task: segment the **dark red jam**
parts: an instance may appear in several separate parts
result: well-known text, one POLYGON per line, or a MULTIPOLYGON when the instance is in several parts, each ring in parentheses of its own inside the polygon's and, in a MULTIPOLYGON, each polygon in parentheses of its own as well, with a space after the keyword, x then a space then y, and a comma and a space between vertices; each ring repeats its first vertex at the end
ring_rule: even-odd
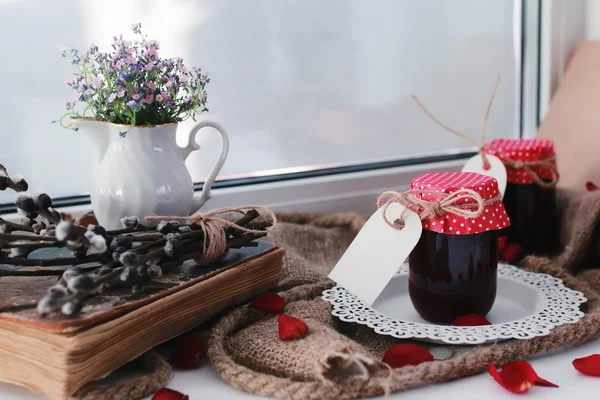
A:
POLYGON ((420 316, 431 323, 449 324, 457 317, 474 313, 483 316, 490 311, 494 303, 496 295, 498 252, 498 229, 469 235, 451 235, 424 229, 418 243, 409 256, 410 277, 409 282, 409 292, 412 303, 420 316))
POLYGON ((508 183, 506 189, 503 200, 508 215, 512 225, 501 231, 501 235, 507 236, 507 241, 520 244, 527 254, 547 254, 556 251, 559 243, 558 220, 555 202, 555 188, 544 188, 535 183, 525 184, 508 183))
POLYGON ((557 251, 559 242, 558 221, 555 200, 555 189, 543 187, 537 183, 541 180, 547 183, 553 182, 555 184, 559 177, 556 162, 556 157, 553 140, 543 139, 509 139, 504 138, 491 141, 486 147, 486 153, 497 155, 507 167, 507 185, 504 195, 503 202, 512 225, 501 231, 499 235, 506 236, 508 241, 522 246, 526 254, 548 254, 557 251))

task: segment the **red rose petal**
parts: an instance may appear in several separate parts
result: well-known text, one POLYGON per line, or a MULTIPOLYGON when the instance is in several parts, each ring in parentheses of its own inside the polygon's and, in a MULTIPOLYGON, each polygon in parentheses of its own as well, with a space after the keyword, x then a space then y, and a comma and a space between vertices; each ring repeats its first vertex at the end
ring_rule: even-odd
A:
POLYGON ((558 387, 558 386, 544 379, 539 377, 533 368, 529 363, 522 361, 514 361, 504 365, 501 371, 498 371, 495 364, 488 364, 488 371, 497 383, 510 392, 519 394, 526 392, 534 385, 552 387, 558 387))
POLYGON ((507 241, 507 237, 506 236, 502 236, 498 238, 498 251, 501 252, 506 248, 507 241))
POLYGON ((189 396, 174 390, 166 388, 160 388, 154 395, 151 400, 189 400, 189 396))
POLYGON ((413 344, 398 344, 387 350, 382 359, 383 363, 387 364, 392 368, 399 368, 410 365, 417 365, 426 362, 434 361, 433 355, 426 349, 413 344))
POLYGON ((501 371, 498 371, 495 364, 488 364, 488 371, 497 383, 507 390, 513 393, 523 393, 529 390, 537 380, 537 375, 533 369, 528 363, 520 361, 515 361, 505 365, 501 371))
POLYGON ((501 251, 499 251, 499 260, 505 262, 509 263, 519 261, 522 257, 524 252, 523 248, 519 244, 513 243, 506 243, 505 248, 501 251))
POLYGON ((253 300, 250 305, 250 308, 267 313, 273 313, 277 314, 283 311, 285 304, 283 298, 276 293, 272 292, 266 292, 253 300))
POLYGON ((572 363, 575 368, 580 372, 587 375, 592 376, 600 377, 600 354, 594 354, 583 358, 575 359, 572 363))
POLYGON ((491 325, 491 322, 481 316, 477 314, 470 314, 458 317, 453 320, 451 324, 453 326, 474 326, 491 325))
POLYGON ((559 386, 538 376, 536 381, 535 381, 534 385, 538 386, 551 387, 556 387, 558 388, 559 386))
POLYGON ((178 339, 175 343, 170 360, 171 364, 180 369, 192 369, 197 368, 204 356, 204 348, 202 340, 193 336, 186 336, 178 339))
POLYGON ((305 337, 309 329, 305 322, 285 314, 279 314, 278 317, 278 331, 280 340, 286 341, 291 340, 299 339, 305 337))
POLYGON ((586 184, 586 189, 591 192, 592 191, 596 191, 600 189, 599 187, 592 182, 591 181, 587 181, 586 184))

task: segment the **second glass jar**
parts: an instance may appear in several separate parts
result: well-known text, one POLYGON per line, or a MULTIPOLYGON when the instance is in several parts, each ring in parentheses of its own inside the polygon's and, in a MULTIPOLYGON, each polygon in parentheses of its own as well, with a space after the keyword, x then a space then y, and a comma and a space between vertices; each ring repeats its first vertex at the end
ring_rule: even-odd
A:
POLYGON ((555 252, 559 246, 558 221, 554 185, 559 175, 548 166, 556 167, 554 146, 552 140, 540 139, 496 139, 487 145, 486 152, 496 156, 506 163, 516 162, 531 163, 546 163, 546 165, 536 165, 529 167, 529 171, 524 168, 517 169, 507 166, 507 185, 503 200, 512 225, 499 234, 507 237, 507 241, 521 245, 527 254, 549 254, 555 252), (548 185, 542 186, 535 182, 532 174, 548 185))

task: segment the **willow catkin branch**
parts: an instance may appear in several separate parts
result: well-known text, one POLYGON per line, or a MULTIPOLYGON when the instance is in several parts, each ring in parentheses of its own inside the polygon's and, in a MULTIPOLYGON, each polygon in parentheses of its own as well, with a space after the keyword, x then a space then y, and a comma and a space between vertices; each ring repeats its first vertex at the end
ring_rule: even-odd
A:
POLYGON ((9 229, 11 231, 20 231, 33 232, 33 228, 32 227, 28 225, 20 224, 5 220, 1 218, 0 219, 0 225, 6 225, 9 229))
POLYGON ((91 256, 87 256, 83 258, 70 257, 66 258, 38 259, 21 258, 13 257, 0 257, 0 264, 10 265, 25 266, 37 266, 41 267, 46 266, 77 265, 101 261, 100 257, 96 255, 91 256))
POLYGON ((36 308, 37 304, 37 300, 32 302, 23 304, 4 304, 0 305, 0 313, 9 312, 16 312, 29 309, 36 308))
POLYGON ((57 248, 64 247, 64 243, 50 242, 27 243, 21 243, 11 242, 4 246, 4 248, 16 248, 31 249, 36 250, 34 249, 46 248, 50 247, 57 248))
POLYGON ((146 232, 153 231, 153 229, 151 228, 138 223, 135 228, 124 228, 116 230, 108 230, 107 229, 106 234, 110 236, 117 236, 123 234, 141 232, 146 232))
POLYGON ((54 242, 58 242, 57 237, 50 236, 28 235, 11 234, 5 233, 0 233, 0 240, 8 242, 11 242, 19 240, 35 241, 54 242))

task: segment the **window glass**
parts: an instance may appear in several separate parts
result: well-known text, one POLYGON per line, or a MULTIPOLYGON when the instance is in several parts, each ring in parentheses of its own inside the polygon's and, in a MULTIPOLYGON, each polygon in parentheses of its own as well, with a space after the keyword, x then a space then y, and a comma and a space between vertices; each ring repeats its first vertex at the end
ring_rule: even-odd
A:
MULTIPOLYGON (((4 61, 0 84, 5 94, 0 98, 1 143, 0 160, 11 172, 25 174, 33 188, 47 189, 54 197, 88 193, 93 170, 93 149, 84 132, 67 131, 49 122, 63 115, 64 103, 75 95, 63 82, 72 78, 73 67, 57 52, 60 46, 85 50, 92 41, 106 51, 116 33, 134 39, 130 24, 139 21, 148 37, 160 41, 162 57, 182 56, 187 65, 198 65, 210 74, 211 82, 207 87, 209 112, 199 118, 220 122, 230 134, 231 150, 220 178, 240 177, 456 152, 471 145, 434 125, 415 105, 409 95, 414 92, 433 114, 452 127, 479 138, 483 115, 497 74, 502 78, 488 122, 487 138, 515 137, 519 134, 520 46, 519 28, 514 26, 520 2, 501 0, 295 0, 110 0, 94 1, 0 0, 0 50, 4 61)), ((198 138, 203 148, 189 157, 187 164, 194 181, 203 181, 217 158, 219 138, 209 130, 198 138)), ((193 121, 180 124, 177 141, 182 146, 193 121)), ((0 204, 11 200, 10 194, 0 192, 0 204)))

